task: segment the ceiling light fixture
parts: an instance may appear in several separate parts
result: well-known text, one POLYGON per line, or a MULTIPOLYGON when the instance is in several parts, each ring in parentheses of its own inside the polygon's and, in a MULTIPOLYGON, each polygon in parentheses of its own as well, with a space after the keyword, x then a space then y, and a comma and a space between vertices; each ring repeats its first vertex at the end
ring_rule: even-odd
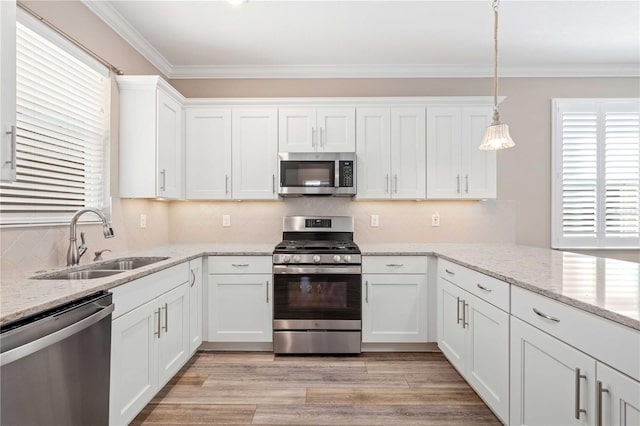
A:
POLYGON ((227 0, 228 3, 235 6, 240 5, 241 5, 247 2, 249 0, 227 0))
POLYGON ((496 150, 513 147, 515 144, 510 135, 508 125, 501 123, 498 108, 498 103, 497 99, 498 95, 498 10, 499 0, 493 0, 494 20, 494 111, 491 124, 487 128, 485 134, 479 149, 484 150, 496 150))

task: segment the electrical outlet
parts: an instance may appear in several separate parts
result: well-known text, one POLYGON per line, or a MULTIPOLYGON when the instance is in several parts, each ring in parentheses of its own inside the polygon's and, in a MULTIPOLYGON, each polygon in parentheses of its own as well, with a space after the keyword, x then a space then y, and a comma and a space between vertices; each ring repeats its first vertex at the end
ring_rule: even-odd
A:
POLYGON ((140 214, 139 221, 139 227, 142 228, 146 228, 147 224, 147 215, 145 214, 140 214))
POLYGON ((432 214, 432 222, 431 220, 432 227, 439 227, 440 225, 440 216, 438 212, 432 214))
POLYGON ((222 218, 222 226, 225 227, 231 227, 231 222, 230 215, 223 215, 222 218))
POLYGON ((373 227, 378 227, 379 225, 379 215, 375 214, 370 216, 370 226, 373 227))

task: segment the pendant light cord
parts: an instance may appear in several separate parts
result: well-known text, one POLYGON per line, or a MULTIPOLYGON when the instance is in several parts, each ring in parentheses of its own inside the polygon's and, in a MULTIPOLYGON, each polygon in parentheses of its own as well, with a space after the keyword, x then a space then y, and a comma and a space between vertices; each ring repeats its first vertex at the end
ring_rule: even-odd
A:
POLYGON ((499 0, 493 0, 494 20, 494 114, 493 121, 499 121, 498 106, 497 98, 498 96, 498 8, 499 0))

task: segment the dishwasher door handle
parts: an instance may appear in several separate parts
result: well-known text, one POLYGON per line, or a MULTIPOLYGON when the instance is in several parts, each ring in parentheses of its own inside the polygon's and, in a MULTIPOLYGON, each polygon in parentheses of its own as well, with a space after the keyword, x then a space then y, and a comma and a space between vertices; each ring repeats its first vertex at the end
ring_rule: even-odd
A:
POLYGON ((4 353, 0 354, 0 367, 27 356, 56 343, 93 325, 108 316, 113 312, 115 305, 111 304, 90 316, 85 318, 62 329, 38 339, 15 348, 4 353))

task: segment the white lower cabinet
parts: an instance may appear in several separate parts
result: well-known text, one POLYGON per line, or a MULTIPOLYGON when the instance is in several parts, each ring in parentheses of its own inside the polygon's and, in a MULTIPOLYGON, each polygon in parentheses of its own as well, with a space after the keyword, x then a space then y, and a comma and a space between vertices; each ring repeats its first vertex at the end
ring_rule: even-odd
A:
POLYGON ((113 289, 113 302, 117 306, 112 324, 112 337, 110 383, 110 425, 126 425, 136 416, 153 397, 178 371, 186 362, 190 355, 189 335, 190 331, 188 265, 185 263, 142 278, 113 289))
POLYGON ((511 425, 560 425, 564 426, 575 425, 595 425, 594 405, 596 377, 596 363, 594 359, 568 345, 525 323, 512 316, 511 359, 511 425))
POLYGON ((372 256, 363 258, 362 319, 362 343, 424 343, 428 342, 427 295, 427 258, 423 256, 408 256, 404 257, 382 256, 372 256))
POLYGON ((209 258, 208 292, 208 342, 272 342, 272 320, 273 292, 271 268, 271 257, 265 256, 217 256, 209 258))
POLYGON ((201 344, 203 340, 203 279, 202 257, 189 261, 190 276, 189 301, 190 305, 189 314, 189 335, 190 347, 189 349, 191 353, 195 352, 201 344))
POLYGON ((596 387, 596 425, 610 425, 629 426, 640 425, 640 382, 636 381, 604 364, 597 362, 596 367, 596 374, 597 378, 596 387))

